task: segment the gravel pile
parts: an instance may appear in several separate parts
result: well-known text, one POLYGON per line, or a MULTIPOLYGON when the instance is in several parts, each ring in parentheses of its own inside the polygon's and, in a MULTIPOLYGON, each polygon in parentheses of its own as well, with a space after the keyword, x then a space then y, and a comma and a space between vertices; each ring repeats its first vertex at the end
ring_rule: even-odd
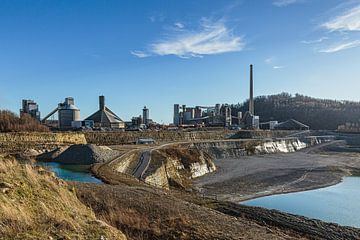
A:
POLYGON ((102 146, 98 146, 91 144, 82 144, 80 145, 73 145, 68 148, 60 154, 53 159, 53 161, 58 162, 64 164, 74 164, 85 165, 97 163, 106 162, 111 160, 119 156, 119 151, 113 150, 108 147, 102 146))

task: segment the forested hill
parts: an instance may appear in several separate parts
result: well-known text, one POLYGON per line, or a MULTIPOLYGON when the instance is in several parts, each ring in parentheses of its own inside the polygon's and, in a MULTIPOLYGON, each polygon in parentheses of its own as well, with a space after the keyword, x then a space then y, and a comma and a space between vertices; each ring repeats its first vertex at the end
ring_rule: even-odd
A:
MULTIPOLYGON (((328 130, 337 129, 338 125, 348 122, 358 122, 360 119, 360 102, 344 101, 321 99, 314 98, 297 94, 293 96, 293 95, 286 93, 282 93, 277 95, 261 96, 255 98, 255 114, 260 116, 260 121, 263 122, 274 120, 281 122, 292 118, 310 126, 313 129, 326 129, 328 130)), ((236 116, 236 112, 240 110, 244 113, 248 110, 248 101, 241 104, 233 105, 233 115, 236 116)))

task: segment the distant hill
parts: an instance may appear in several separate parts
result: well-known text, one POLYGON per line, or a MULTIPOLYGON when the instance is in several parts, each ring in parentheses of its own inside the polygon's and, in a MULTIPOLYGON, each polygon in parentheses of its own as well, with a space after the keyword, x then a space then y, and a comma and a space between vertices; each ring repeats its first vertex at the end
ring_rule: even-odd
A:
MULTIPOLYGON (((358 122, 360 118, 360 102, 331 100, 314 98, 298 94, 294 95, 287 93, 281 93, 281 94, 265 96, 260 96, 255 98, 255 114, 260 116, 261 123, 272 120, 283 121, 293 118, 303 123, 308 125, 313 129, 323 129, 332 130, 337 129, 338 125, 344 124, 347 122, 358 122)), ((248 100, 241 104, 232 105, 233 109, 232 115, 236 117, 236 113, 240 110, 244 113, 248 110, 249 101, 248 100)))

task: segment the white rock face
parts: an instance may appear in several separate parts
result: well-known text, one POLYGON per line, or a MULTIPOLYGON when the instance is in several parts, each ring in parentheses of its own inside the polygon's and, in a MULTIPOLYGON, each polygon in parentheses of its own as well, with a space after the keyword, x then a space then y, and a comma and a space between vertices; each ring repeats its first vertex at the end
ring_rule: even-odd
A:
POLYGON ((255 147, 255 153, 259 154, 274 153, 280 153, 278 152, 285 153, 294 152, 307 147, 306 143, 302 142, 298 139, 290 139, 292 140, 287 140, 269 141, 255 147))
POLYGON ((190 169, 192 176, 190 177, 194 178, 202 176, 208 173, 210 173, 216 170, 215 166, 211 166, 205 163, 204 163, 197 162, 190 165, 190 169))

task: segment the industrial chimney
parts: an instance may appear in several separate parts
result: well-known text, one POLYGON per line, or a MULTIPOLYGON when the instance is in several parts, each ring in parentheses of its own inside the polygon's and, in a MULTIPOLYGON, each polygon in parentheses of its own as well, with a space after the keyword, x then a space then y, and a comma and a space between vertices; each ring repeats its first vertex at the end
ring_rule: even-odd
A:
POLYGON ((253 116, 254 114, 254 107, 253 90, 254 90, 253 87, 253 66, 251 63, 250 68, 250 92, 249 107, 249 111, 253 116))
POLYGON ((105 97, 103 96, 99 96, 99 109, 101 110, 105 110, 105 97))

